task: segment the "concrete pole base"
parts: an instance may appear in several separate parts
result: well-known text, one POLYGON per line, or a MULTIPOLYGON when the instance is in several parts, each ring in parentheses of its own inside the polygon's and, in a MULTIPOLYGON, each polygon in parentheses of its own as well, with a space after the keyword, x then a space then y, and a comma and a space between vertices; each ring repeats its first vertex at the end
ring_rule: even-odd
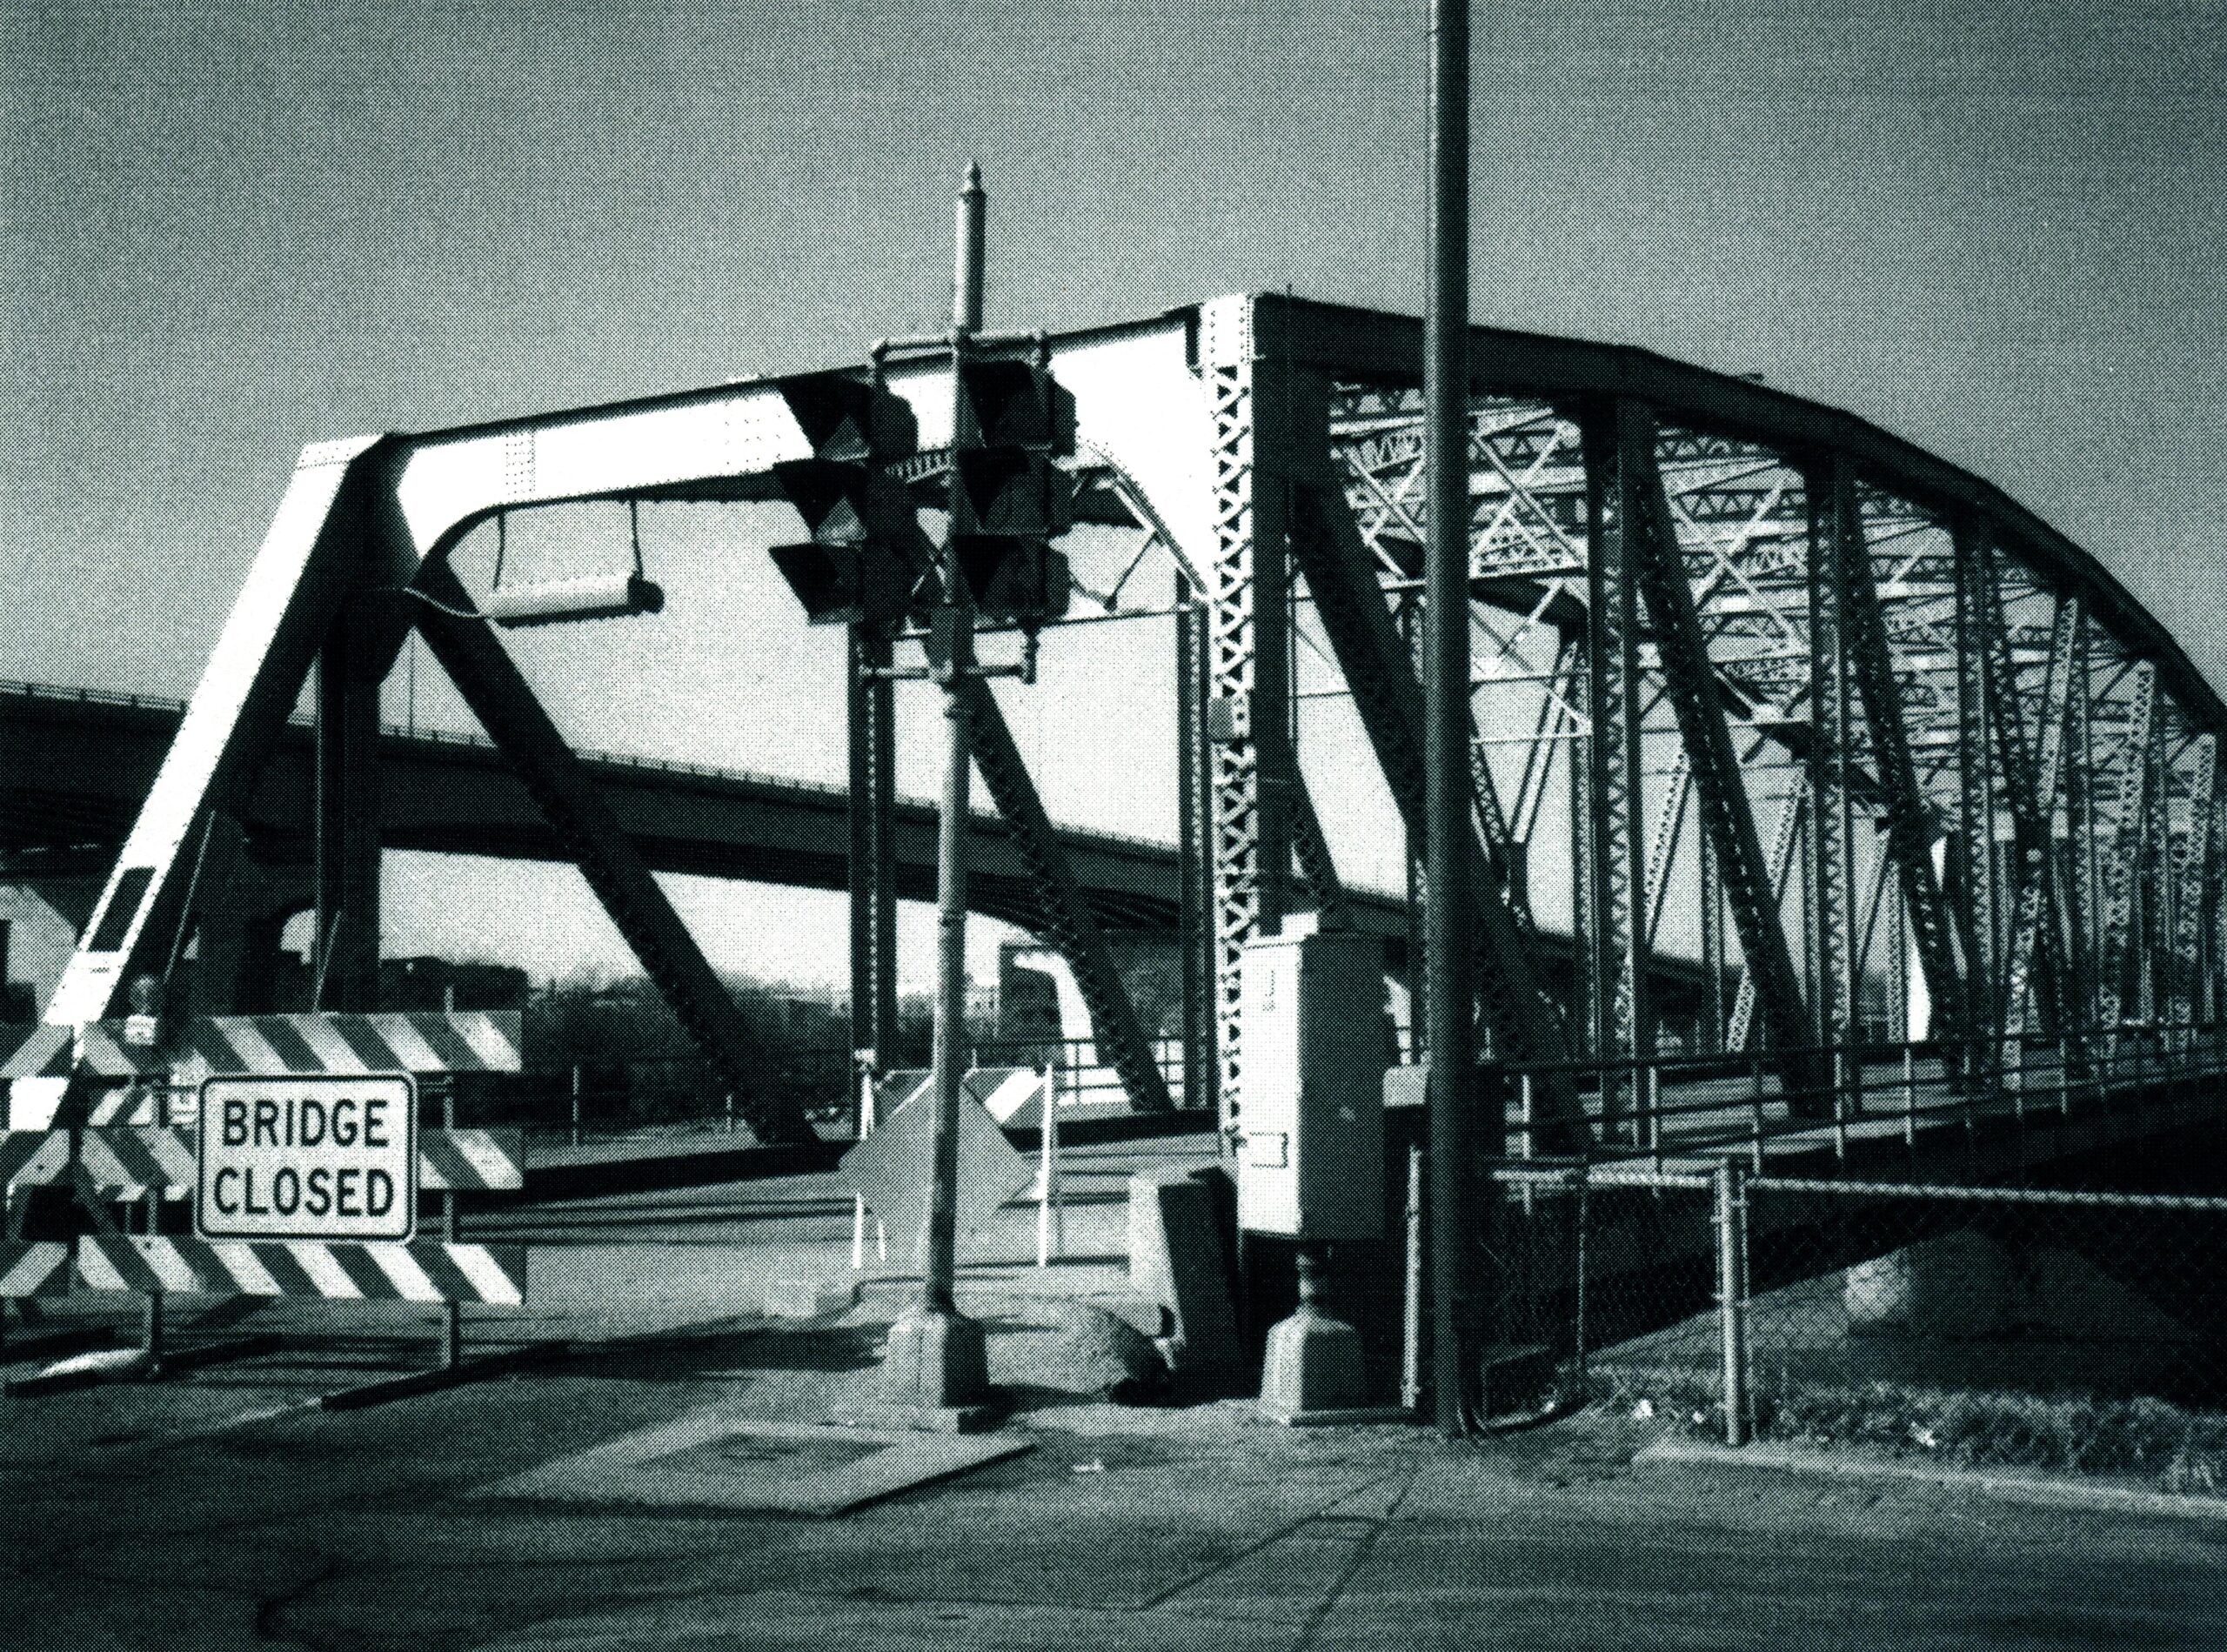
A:
POLYGON ((1289 1421, 1312 1414, 1361 1410, 1367 1404, 1367 1382, 1360 1335, 1353 1326, 1303 1303, 1298 1311, 1272 1328, 1267 1339, 1260 1401, 1261 1413, 1280 1421, 1289 1421))
POLYGON ((891 1326, 880 1374, 881 1400, 885 1405, 938 1409, 966 1408, 986 1405, 993 1397, 987 1377, 985 1339, 980 1324, 954 1312, 916 1304, 907 1308, 891 1326))

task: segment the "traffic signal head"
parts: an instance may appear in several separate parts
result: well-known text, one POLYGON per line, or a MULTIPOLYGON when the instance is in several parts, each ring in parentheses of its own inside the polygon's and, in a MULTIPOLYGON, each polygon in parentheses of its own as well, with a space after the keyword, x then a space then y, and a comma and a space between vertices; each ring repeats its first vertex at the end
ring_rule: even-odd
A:
POLYGON ((814 542, 773 546, 769 553, 803 606, 808 624, 890 623, 902 619, 911 603, 915 576, 886 545, 873 542, 851 545, 826 545, 814 542))
POLYGON ((956 410, 955 428, 970 434, 957 445, 1010 446, 1063 456, 1073 453, 1076 420, 1073 398, 1045 370, 1022 360, 982 359, 961 362, 959 371, 959 394, 962 405, 956 410))
POLYGON ((902 398, 853 373, 831 371, 787 377, 777 381, 782 395, 816 458, 848 462, 908 455, 917 450, 917 433, 912 406, 902 398))
POLYGON ((1053 538, 1072 525, 1072 487, 1067 477, 1040 451, 1013 446, 960 449, 954 453, 950 504, 954 532, 1053 538))
POLYGON ((955 534, 951 542, 952 558, 978 612, 987 619, 1014 621, 1029 629, 1065 614, 1071 596, 1067 558, 1038 538, 993 534, 955 534))
POLYGON ((779 465, 775 473, 812 535, 810 542, 772 547, 771 555, 805 609, 809 624, 885 623, 904 618, 916 582, 932 562, 933 553, 918 525, 914 507, 901 482, 869 464, 816 459, 779 465))

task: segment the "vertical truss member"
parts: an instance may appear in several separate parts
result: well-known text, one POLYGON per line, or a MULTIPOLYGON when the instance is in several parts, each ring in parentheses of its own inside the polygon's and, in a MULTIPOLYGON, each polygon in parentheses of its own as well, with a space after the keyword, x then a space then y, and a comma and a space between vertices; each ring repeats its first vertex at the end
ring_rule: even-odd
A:
POLYGON ((1628 467, 1615 407, 1595 405, 1582 417, 1588 499, 1588 699, 1592 726, 1584 794, 1572 806, 1590 817, 1584 840, 1590 861, 1578 872, 1590 887, 1588 969, 1594 1047, 1604 1067, 1602 1075, 1603 1129, 1621 1115, 1627 1082, 1636 1088, 1637 1073, 1619 1073, 1613 1065, 1651 1056, 1642 798, 1644 707, 1641 694, 1639 596, 1632 565, 1644 517, 1646 478, 1628 467))
POLYGON ((1182 962, 1184 1065, 1183 1099, 1186 1108, 1207 1111, 1214 1107, 1214 1018, 1209 997, 1215 960, 1213 929, 1213 873, 1210 858, 1209 752, 1206 739, 1204 708, 1207 688, 1207 612, 1187 572, 1180 563, 1175 576, 1177 667, 1176 672, 1180 908, 1179 930, 1182 962))
POLYGON ((886 1070, 894 1062, 897 1014, 895 921, 897 901, 893 839, 895 732, 891 640, 880 626, 856 622, 849 629, 848 666, 850 971, 853 1007, 851 1040, 853 1052, 871 1051, 878 1070, 886 1070))
POLYGON ((2150 661, 2135 664, 2128 719, 2119 754, 2119 793, 2115 819, 2116 841, 2107 872, 2097 980, 2099 1027, 2107 1033, 2117 1033, 2124 1020, 2124 998, 2133 995, 2139 968, 2133 933, 2140 867, 2146 855, 2150 813, 2147 800, 2156 718, 2156 670, 2150 661))
POLYGON ((1830 1116, 1829 1075, 1817 1058, 1795 966, 1777 910, 1740 765, 1735 752, 1654 450, 1655 421, 1649 410, 1628 401, 1618 405, 1620 464, 1639 478, 1646 510, 1634 538, 1634 568, 1660 652, 1667 688, 1693 770, 1705 827, 1717 859, 1731 913, 1790 1109, 1805 1116, 1830 1116))
POLYGON ((2060 599, 2053 620, 2037 757, 2026 745, 2010 645, 1998 600, 1991 603, 1988 667, 1995 722, 2012 802, 2017 855, 2016 889, 1999 1015, 2004 1041, 2015 1053, 2023 1048, 2029 990, 2037 1001, 2043 1033, 2061 1035, 2068 1026, 2060 898, 2050 832, 2062 776, 2062 758, 2075 642, 2081 625, 2077 599, 2060 599))
MULTIPOLYGON (((1994 840, 1996 743, 1990 731, 1990 699, 1986 687, 1984 539, 1969 518, 1952 523, 1957 686, 1959 814, 1956 846, 1956 917, 1963 951, 1967 1038, 1990 1040, 1995 1029, 1998 952, 1994 840)), ((1992 1042, 1973 1047, 1983 1072, 1992 1066, 1992 1042)))
POLYGON ((1811 800, 1809 922, 1813 1035, 1837 1085, 1844 1056, 1853 1069, 1861 1058, 1852 1043, 1859 993, 1849 915, 1854 880, 1849 791, 1850 766, 1850 674, 1847 656, 1849 595, 1842 543, 1853 499, 1843 505, 1829 478, 1825 488, 1808 487, 1808 644, 1811 737, 1807 765, 1811 800))
POLYGON ((1214 558, 1207 574, 1210 866, 1214 888, 1216 1096, 1224 1133, 1237 1129, 1242 1102, 1243 1051, 1240 960, 1247 940, 1279 931, 1291 896, 1289 783, 1294 769, 1289 732, 1287 612, 1291 440, 1283 310, 1235 298, 1208 304, 1200 311, 1197 357, 1213 428, 1214 558))
POLYGON ((2179 839, 2175 875, 2177 884, 2172 955, 2177 978, 2171 1000, 2171 1020, 2179 1027, 2192 1024, 2202 1007, 2204 906, 2210 884, 2210 841, 2217 760, 2217 736, 2205 732, 2195 739, 2195 771, 2190 780, 2188 826, 2179 839))
POLYGON ((313 872, 315 920, 311 954, 311 1010, 370 1011, 377 1007, 380 932, 379 687, 385 667, 367 602, 359 596, 342 600, 314 665, 313 872))

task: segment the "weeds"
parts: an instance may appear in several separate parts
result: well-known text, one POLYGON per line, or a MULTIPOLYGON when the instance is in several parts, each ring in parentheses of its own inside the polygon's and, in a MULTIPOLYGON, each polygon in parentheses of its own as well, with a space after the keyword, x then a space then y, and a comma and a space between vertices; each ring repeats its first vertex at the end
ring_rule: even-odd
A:
MULTIPOLYGON (((2009 1467, 2137 1480, 2173 1493, 2217 1495, 2227 1490, 2227 1414, 2190 1411, 2157 1399, 2054 1398, 2010 1393, 1941 1389, 1883 1381, 1849 1386, 1803 1383, 1782 1374, 1777 1382, 1757 1387, 1752 1434, 1758 1440, 1881 1452, 1963 1467, 2009 1467)), ((1695 1435, 1722 1436, 1723 1410, 1715 1383, 1696 1371, 1671 1368, 1611 1367, 1592 1372, 1596 1395, 1613 1408, 1674 1421, 1695 1435)))

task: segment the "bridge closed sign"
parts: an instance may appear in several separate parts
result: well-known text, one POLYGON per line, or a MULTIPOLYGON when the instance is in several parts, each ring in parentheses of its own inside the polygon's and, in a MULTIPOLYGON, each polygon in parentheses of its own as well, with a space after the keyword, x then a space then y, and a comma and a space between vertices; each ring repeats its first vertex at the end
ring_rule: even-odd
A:
POLYGON ((414 1233, 418 1187, 415 1087, 409 1074, 211 1077, 203 1084, 197 1143, 197 1234, 204 1239, 292 1239, 407 1241, 414 1233))

